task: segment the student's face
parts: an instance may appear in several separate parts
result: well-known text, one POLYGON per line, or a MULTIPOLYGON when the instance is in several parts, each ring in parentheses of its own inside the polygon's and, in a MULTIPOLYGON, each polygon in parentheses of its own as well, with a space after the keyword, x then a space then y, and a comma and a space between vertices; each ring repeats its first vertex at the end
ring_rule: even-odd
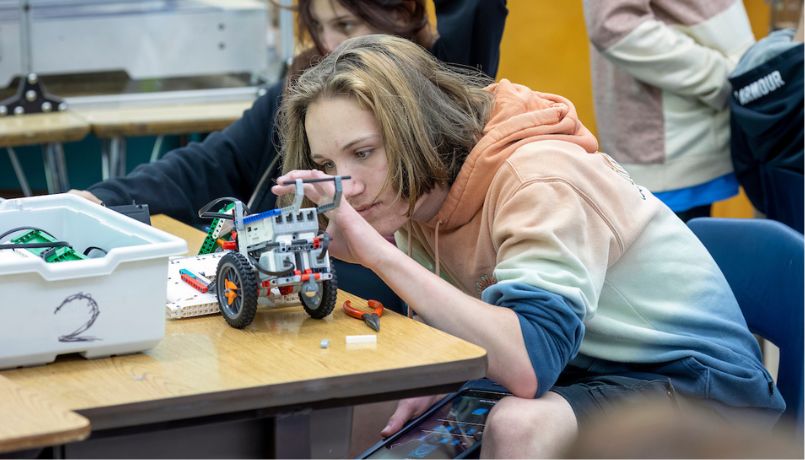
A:
POLYGON ((332 175, 348 175, 352 178, 344 182, 344 197, 382 236, 390 236, 407 222, 408 202, 398 198, 390 186, 383 190, 389 167, 380 126, 372 112, 361 107, 353 99, 345 97, 320 98, 308 107, 305 123, 305 129, 313 160, 323 172, 332 175))
POLYGON ((345 40, 352 37, 367 35, 379 32, 374 30, 365 22, 353 14, 336 0, 311 0, 310 11, 314 21, 313 26, 320 40, 325 52, 329 53, 345 40))

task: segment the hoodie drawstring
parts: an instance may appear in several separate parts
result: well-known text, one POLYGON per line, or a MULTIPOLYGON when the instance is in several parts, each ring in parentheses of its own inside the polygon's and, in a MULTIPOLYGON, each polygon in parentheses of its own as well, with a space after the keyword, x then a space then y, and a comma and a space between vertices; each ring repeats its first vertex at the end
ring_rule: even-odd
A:
MULTIPOLYGON (((409 258, 412 258, 412 227, 409 220, 407 224, 407 254, 409 258)), ((413 318, 413 312, 409 305, 406 309, 408 318, 413 318)))
MULTIPOLYGON (((441 276, 440 273, 439 239, 439 228, 441 224, 441 220, 436 222, 435 233, 435 240, 434 244, 435 248, 435 253, 434 257, 435 259, 434 272, 437 276, 441 276)), ((409 221, 407 224, 407 253, 408 257, 412 257, 412 227, 409 221)), ((408 307, 407 309, 408 317, 412 319, 413 313, 412 309, 408 307)))
POLYGON ((434 243, 435 249, 435 266, 434 271, 438 278, 440 275, 440 267, 439 244, 439 228, 441 223, 441 219, 436 223, 435 232, 435 239, 434 243))

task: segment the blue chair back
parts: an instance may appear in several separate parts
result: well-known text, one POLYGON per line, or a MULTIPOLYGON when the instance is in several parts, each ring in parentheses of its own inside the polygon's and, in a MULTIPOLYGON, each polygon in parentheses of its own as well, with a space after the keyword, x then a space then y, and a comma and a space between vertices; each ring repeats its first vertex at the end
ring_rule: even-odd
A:
POLYGON ((780 356, 777 385, 787 405, 785 416, 795 421, 800 431, 803 423, 803 309, 804 276, 803 269, 803 235, 777 221, 762 219, 741 219, 699 218, 688 221, 688 225, 708 250, 724 274, 736 297, 750 330, 754 333, 774 343, 780 350, 780 356))

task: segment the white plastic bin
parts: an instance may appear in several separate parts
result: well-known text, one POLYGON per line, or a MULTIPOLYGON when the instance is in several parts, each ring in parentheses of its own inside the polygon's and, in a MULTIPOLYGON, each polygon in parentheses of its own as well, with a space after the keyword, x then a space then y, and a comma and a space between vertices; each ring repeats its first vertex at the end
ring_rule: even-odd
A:
POLYGON ((153 347, 164 337, 168 262, 170 256, 186 253, 187 247, 184 240, 73 195, 60 194, 40 197, 13 199, 0 202, 0 234, 17 227, 38 227, 69 243, 80 253, 92 245, 109 251, 105 256, 86 260, 48 263, 24 250, 0 250, 0 369, 48 363, 61 354, 78 352, 87 358, 91 358, 142 351, 153 347))

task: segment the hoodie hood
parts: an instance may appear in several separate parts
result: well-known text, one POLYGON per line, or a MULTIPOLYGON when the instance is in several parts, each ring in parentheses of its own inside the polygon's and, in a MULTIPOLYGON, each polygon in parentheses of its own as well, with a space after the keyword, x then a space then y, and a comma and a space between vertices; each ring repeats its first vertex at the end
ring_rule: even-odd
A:
POLYGON ((484 129, 483 136, 470 153, 439 212, 425 226, 432 227, 438 226, 447 232, 468 222, 482 207, 487 190, 499 168, 519 147, 528 143, 544 140, 560 140, 577 144, 589 153, 597 153, 598 146, 596 138, 579 120, 574 105, 567 99, 561 96, 534 91, 524 86, 515 84, 504 79, 485 88, 494 96, 494 104, 490 118, 484 129))

